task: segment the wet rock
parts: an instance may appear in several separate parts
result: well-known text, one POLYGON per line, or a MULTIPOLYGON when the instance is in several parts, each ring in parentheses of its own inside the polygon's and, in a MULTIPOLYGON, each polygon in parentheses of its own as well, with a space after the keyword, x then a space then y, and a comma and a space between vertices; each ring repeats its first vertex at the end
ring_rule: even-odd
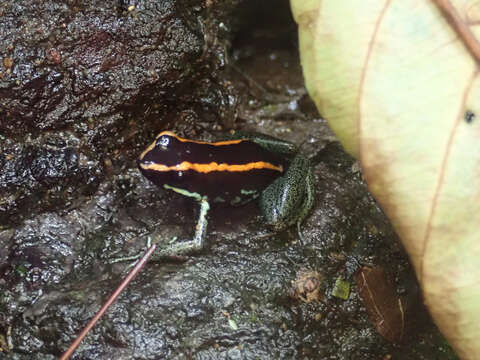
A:
MULTIPOLYGON (((386 217, 369 194, 355 161, 344 153, 306 95, 297 54, 295 28, 287 1, 225 1, 175 0, 121 2, 5 2, 0 5, 0 141, 0 337, 12 346, 0 353, 0 359, 53 359, 59 357, 119 283, 128 264, 111 262, 119 257, 139 254, 153 234, 165 242, 189 237, 197 217, 191 199, 180 198, 148 183, 137 171, 135 159, 160 129, 170 128, 186 136, 214 137, 216 130, 234 128, 258 131, 295 142, 315 164, 317 198, 314 210, 303 224, 304 243, 298 241, 295 230, 272 234, 265 228, 255 203, 234 209, 212 209, 206 249, 198 255, 170 262, 149 262, 83 342, 73 358, 116 359, 215 359, 238 358, 282 359, 379 359, 387 354, 404 359, 433 358, 448 350, 418 301, 416 333, 405 348, 394 348, 375 333, 354 288, 346 302, 330 295, 336 277, 348 277, 362 260, 387 266, 407 296, 416 288, 407 260, 386 217), (314 269, 322 274, 321 301, 302 302, 290 296, 291 285, 300 269, 314 269)), ((305 295, 319 283, 309 279, 300 290, 305 295)))

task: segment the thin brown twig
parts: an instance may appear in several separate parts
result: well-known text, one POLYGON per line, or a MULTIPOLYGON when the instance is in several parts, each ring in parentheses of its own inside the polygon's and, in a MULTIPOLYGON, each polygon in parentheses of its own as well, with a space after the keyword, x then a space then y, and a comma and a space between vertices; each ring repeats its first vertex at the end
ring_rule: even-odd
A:
POLYGON ((154 243, 143 256, 139 260, 135 266, 124 279, 114 292, 112 293, 108 299, 97 313, 90 321, 85 327, 76 339, 59 359, 60 360, 67 360, 73 353, 80 343, 85 337, 89 331, 96 323, 120 294, 123 290, 133 279, 139 272, 148 260, 155 250, 156 246, 154 243))
POLYGON ((455 8, 449 0, 433 0, 433 1, 439 9, 444 17, 449 22, 472 56, 477 63, 480 64, 480 43, 475 36, 468 25, 465 21, 459 14, 455 8))

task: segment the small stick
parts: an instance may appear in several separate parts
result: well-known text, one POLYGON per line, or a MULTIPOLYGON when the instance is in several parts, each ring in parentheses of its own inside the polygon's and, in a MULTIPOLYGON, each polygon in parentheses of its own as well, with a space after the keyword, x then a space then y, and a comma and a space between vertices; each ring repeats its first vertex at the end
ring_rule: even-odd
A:
POLYGON ((102 307, 82 331, 76 339, 65 352, 60 358, 59 360, 67 360, 73 353, 80 343, 85 337, 89 331, 96 323, 120 294, 123 290, 133 279, 138 273, 148 260, 155 250, 156 246, 154 243, 143 256, 139 260, 133 269, 131 270, 118 287, 110 296, 109 298, 102 307))
POLYGON ((477 38, 472 31, 471 28, 473 24, 468 24, 464 18, 458 13, 456 9, 449 0, 433 0, 433 1, 441 12, 444 17, 451 25, 475 61, 479 64, 480 62, 480 43, 477 38))

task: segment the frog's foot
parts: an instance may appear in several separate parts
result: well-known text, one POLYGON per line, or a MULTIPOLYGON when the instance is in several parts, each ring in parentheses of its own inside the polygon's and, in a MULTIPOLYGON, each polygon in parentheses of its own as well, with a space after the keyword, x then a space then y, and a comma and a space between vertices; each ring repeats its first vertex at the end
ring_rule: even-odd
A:
MULTIPOLYGON (((135 261, 142 257, 145 253, 138 253, 138 254, 130 256, 115 258, 114 258, 110 260, 109 261, 110 264, 114 264, 120 262, 126 262, 131 261, 132 263, 128 265, 127 269, 128 269, 136 264, 132 261, 135 261)), ((150 249, 152 240, 148 235, 146 245, 146 249, 150 249)))
POLYGON ((199 200, 200 204, 200 214, 196 226, 195 234, 193 240, 175 241, 176 239, 169 244, 158 248, 154 257, 168 258, 188 255, 203 249, 205 242, 207 226, 208 225, 207 214, 210 207, 206 198, 202 198, 199 200))

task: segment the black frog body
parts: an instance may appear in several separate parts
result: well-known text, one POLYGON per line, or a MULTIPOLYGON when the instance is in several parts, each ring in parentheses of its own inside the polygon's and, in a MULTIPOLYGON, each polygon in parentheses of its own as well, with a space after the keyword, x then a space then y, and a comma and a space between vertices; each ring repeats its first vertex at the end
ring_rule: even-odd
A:
POLYGON ((155 141, 140 155, 139 166, 140 170, 144 176, 155 184, 161 186, 167 184, 172 187, 179 188, 208 197, 213 203, 225 203, 231 205, 240 205, 258 197, 263 189, 284 173, 287 165, 287 160, 281 156, 270 151, 249 139, 237 139, 209 143, 181 138, 169 131, 164 131, 158 135, 155 141))
POLYGON ((164 255, 182 254, 201 249, 204 243, 207 221, 207 214, 211 203, 221 203, 229 205, 241 205, 260 196, 260 207, 268 225, 272 226, 275 230, 281 230, 296 223, 301 237, 300 225, 314 204, 314 177, 309 160, 297 152, 296 147, 291 143, 262 134, 237 133, 226 140, 215 142, 206 142, 182 138, 170 131, 162 131, 140 156, 138 164, 140 170, 145 177, 157 185, 195 199, 200 203, 200 214, 194 239, 179 244, 175 244, 164 250, 164 255))

